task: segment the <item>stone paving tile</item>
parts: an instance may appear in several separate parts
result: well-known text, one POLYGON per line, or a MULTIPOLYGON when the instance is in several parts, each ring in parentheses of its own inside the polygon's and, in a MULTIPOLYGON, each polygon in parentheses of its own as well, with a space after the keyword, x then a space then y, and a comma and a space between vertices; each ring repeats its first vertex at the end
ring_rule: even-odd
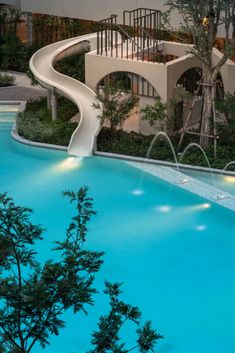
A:
POLYGON ((0 87, 0 101, 26 101, 30 99, 34 100, 47 95, 47 91, 42 87, 40 85, 38 86, 33 86, 31 85, 31 81, 27 76, 26 74, 18 72, 12 71, 0 71, 2 74, 6 73, 14 76, 15 82, 15 86, 7 87, 0 87))
POLYGON ((37 99, 43 96, 46 96, 46 92, 44 89, 32 88, 21 86, 14 86, 12 87, 0 88, 0 101, 25 101, 31 99, 37 99))

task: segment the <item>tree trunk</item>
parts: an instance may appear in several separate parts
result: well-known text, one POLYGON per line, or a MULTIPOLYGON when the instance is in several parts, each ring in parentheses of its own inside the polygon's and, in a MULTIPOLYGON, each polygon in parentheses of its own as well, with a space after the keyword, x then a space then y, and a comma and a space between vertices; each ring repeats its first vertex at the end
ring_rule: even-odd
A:
POLYGON ((202 87, 203 101, 202 113, 200 131, 201 134, 200 139, 200 145, 203 149, 204 148, 208 145, 210 141, 209 137, 204 135, 209 135, 211 134, 212 122, 213 116, 212 118, 213 110, 213 93, 212 84, 213 86, 212 73, 209 67, 203 69, 203 83, 202 87))

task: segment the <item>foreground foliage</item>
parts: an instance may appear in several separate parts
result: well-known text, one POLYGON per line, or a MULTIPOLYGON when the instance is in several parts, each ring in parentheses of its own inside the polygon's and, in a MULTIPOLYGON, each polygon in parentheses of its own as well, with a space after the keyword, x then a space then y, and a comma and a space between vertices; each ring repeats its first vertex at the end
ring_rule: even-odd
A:
MULTIPOLYGON (((41 240, 44 230, 40 225, 36 225, 31 222, 30 217, 32 210, 26 207, 17 206, 12 199, 6 193, 0 194, 0 353, 31 353, 34 349, 37 342, 44 349, 49 343, 51 335, 58 335, 60 330, 65 324, 61 315, 70 308, 75 313, 82 311, 87 314, 87 307, 94 304, 93 296, 97 291, 94 286, 95 275, 101 268, 103 252, 86 249, 87 225, 90 220, 96 213, 93 209, 93 200, 87 195, 88 189, 85 185, 77 193, 70 191, 64 192, 64 196, 69 198, 70 203, 74 205, 75 213, 68 227, 63 241, 57 242, 54 250, 57 254, 56 260, 48 259, 44 264, 37 261, 37 255, 34 249, 35 242, 41 240)), ((123 353, 138 348, 140 352, 145 353, 153 349, 158 339, 163 338, 151 327, 151 322, 147 321, 144 325, 140 327, 140 320, 141 314, 138 308, 125 303, 118 298, 121 293, 120 284, 106 282, 105 292, 110 296, 110 312, 100 317, 97 330, 92 335, 92 353, 123 353), (136 346, 126 350, 124 344, 120 342, 119 332, 125 321, 133 321, 137 326, 137 332, 136 346)))
POLYGON ((122 293, 120 288, 122 284, 116 283, 113 284, 106 281, 104 293, 108 295, 110 299, 109 305, 110 307, 109 313, 100 317, 98 324, 98 330, 92 333, 92 341, 93 349, 88 353, 106 353, 110 352, 115 353, 126 353, 131 351, 136 348, 143 353, 150 351, 153 351, 154 347, 158 340, 163 338, 163 336, 157 333, 152 327, 150 321, 147 321, 142 327, 140 324, 141 313, 137 307, 127 304, 119 299, 120 294, 122 293), (130 348, 126 348, 125 344, 121 342, 120 331, 124 324, 129 321, 137 325, 136 333, 137 337, 135 346, 130 348))
POLYGON ((0 239, 1 259, 0 298, 1 302, 0 319, 0 333, 2 349, 5 353, 11 352, 30 353, 37 341, 44 349, 48 343, 50 334, 58 335, 59 331, 64 325, 61 315, 65 310, 72 308, 74 313, 82 310, 86 313, 86 306, 93 304, 93 295, 96 291, 93 285, 94 275, 99 269, 102 263, 102 252, 91 251, 84 248, 84 244, 86 239, 87 223, 94 214, 91 198, 87 197, 87 188, 81 188, 78 193, 66 192, 65 196, 69 197, 71 203, 75 203, 77 212, 68 227, 64 242, 57 242, 56 250, 60 255, 59 261, 48 260, 44 265, 37 262, 33 246, 37 240, 42 240, 43 229, 41 226, 32 224, 29 217, 32 212, 30 208, 16 206, 12 199, 5 194, 0 194, 0 239))

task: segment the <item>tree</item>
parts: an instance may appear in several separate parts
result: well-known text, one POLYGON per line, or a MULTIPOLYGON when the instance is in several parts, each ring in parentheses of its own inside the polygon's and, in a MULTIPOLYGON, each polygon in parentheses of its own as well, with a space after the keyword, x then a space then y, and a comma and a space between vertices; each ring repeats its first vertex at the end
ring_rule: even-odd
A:
POLYGON ((102 110, 101 114, 97 115, 102 126, 105 122, 106 123, 110 124, 111 132, 115 139, 116 135, 117 129, 121 127, 124 122, 130 115, 132 110, 138 101, 138 97, 132 93, 128 90, 117 83, 112 84, 105 84, 101 90, 100 89, 96 96, 96 102, 92 105, 96 109, 102 110))
POLYGON ((145 353, 149 351, 153 351, 154 346, 157 342, 157 340, 164 338, 151 327, 151 322, 147 321, 141 328, 140 323, 141 313, 137 307, 127 304, 119 299, 119 295, 122 293, 120 288, 122 284, 116 283, 105 282, 106 290, 105 288, 104 293, 109 295, 110 299, 110 310, 108 314, 100 317, 98 325, 99 330, 92 333, 92 340, 91 342, 94 347, 89 353, 126 353, 138 348, 139 352, 145 353), (124 324, 129 321, 133 322, 137 327, 136 332, 137 336, 136 345, 130 348, 126 348, 124 343, 120 343, 120 330, 124 324))
POLYGON ((41 226, 32 224, 29 217, 31 209, 15 205, 12 199, 5 194, 0 195, 0 276, 0 345, 4 353, 30 353, 37 341, 44 349, 49 342, 49 334, 59 335, 59 331, 64 325, 61 315, 65 310, 72 308, 75 313, 82 310, 86 313, 86 306, 93 304, 92 295, 97 292, 93 286, 94 275, 99 269, 102 263, 103 252, 89 251, 84 248, 87 230, 87 223, 94 214, 91 198, 87 197, 87 187, 82 187, 78 193, 70 192, 64 193, 76 207, 76 214, 73 218, 67 230, 65 240, 57 243, 55 250, 60 252, 60 261, 49 260, 43 265, 38 263, 35 258, 36 254, 32 247, 36 241, 42 239, 43 230, 41 226))
POLYGON ((208 134, 209 136, 213 127, 213 111, 215 84, 218 75, 221 68, 225 63, 228 58, 232 56, 232 53, 235 42, 235 0, 183 0, 167 0, 167 5, 169 5, 171 10, 178 10, 179 14, 182 16, 184 24, 182 30, 192 36, 194 45, 193 53, 198 57, 202 65, 202 85, 203 103, 200 133, 201 133, 200 142, 201 146, 205 147, 209 142, 208 134), (220 60, 215 64, 212 60, 213 48, 219 27, 225 30, 225 44, 223 54, 220 60))
MULTIPOLYGON (((77 193, 68 191, 64 192, 64 196, 68 197, 71 203, 75 205, 76 211, 66 232, 65 241, 57 242, 54 250, 60 253, 58 261, 48 260, 43 264, 36 262, 36 252, 32 249, 35 242, 42 239, 43 230, 41 226, 32 224, 30 220, 31 209, 15 205, 14 201, 5 193, 0 195, 0 353, 31 353, 38 342, 44 349, 49 343, 49 335, 59 335, 59 329, 66 325, 60 316, 70 308, 75 313, 82 311, 87 314, 87 305, 93 305, 93 295, 97 292, 93 285, 95 275, 99 270, 102 263, 103 252, 86 250, 85 246, 87 231, 87 224, 96 213, 93 209, 92 198, 87 196, 88 188, 83 186, 77 193)), ((92 344, 95 346, 92 352, 105 352, 107 343, 112 350, 107 352, 127 352, 122 345, 118 345, 119 341, 118 332, 126 320, 130 320, 138 324, 140 313, 138 308, 128 305, 118 299, 120 293, 119 284, 106 283, 106 291, 111 297, 111 310, 109 315, 100 317, 99 330, 93 334, 92 344), (101 340, 105 336, 105 342, 101 340)), ((153 348, 157 340, 162 337, 153 330, 149 321, 142 327, 138 327, 137 332, 138 337, 137 344, 141 352, 146 353, 153 348)))
POLYGON ((157 96, 155 103, 152 105, 146 105, 143 109, 142 107, 141 111, 143 114, 142 119, 147 121, 151 127, 152 127, 158 123, 158 122, 161 123, 165 121, 167 117, 167 104, 161 101, 162 100, 158 97, 157 96))

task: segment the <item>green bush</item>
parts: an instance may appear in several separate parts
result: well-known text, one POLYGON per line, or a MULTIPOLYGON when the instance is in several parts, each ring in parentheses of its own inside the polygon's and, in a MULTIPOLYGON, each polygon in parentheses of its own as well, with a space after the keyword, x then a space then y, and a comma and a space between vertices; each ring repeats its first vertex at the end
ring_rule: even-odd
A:
POLYGON ((84 83, 85 81, 85 53, 81 54, 74 55, 70 57, 65 58, 57 62, 55 66, 55 69, 63 74, 64 74, 71 77, 84 83))
POLYGON ((61 122, 62 121, 50 122, 46 122, 41 120, 41 113, 40 111, 37 113, 26 112, 24 113, 20 113, 17 120, 18 124, 18 131, 19 135, 27 139, 37 142, 66 146, 68 146, 71 136, 77 126, 77 123, 61 122))
POLYGON ((71 117, 77 113, 78 111, 77 107, 72 103, 64 98, 60 97, 58 100, 58 118, 55 122, 51 120, 51 113, 46 107, 46 99, 44 98, 34 101, 30 101, 27 103, 25 112, 18 114, 17 121, 18 132, 20 136, 33 141, 64 146, 68 146, 72 134, 77 127, 77 123, 73 123, 68 121, 71 117))
POLYGON ((14 78, 13 76, 8 74, 4 74, 0 73, 0 87, 2 87, 13 86, 14 84, 15 79, 14 78))
MULTIPOLYGON (((109 128, 102 128, 98 136, 97 145, 99 151, 109 152, 126 155, 130 155, 138 157, 146 157, 149 148, 154 135, 147 136, 139 133, 133 132, 128 133, 122 130, 118 130, 115 141, 109 128)), ((154 145, 149 156, 149 158, 169 161, 173 162, 174 158, 171 151, 166 142, 162 140, 158 140, 154 145)))
MULTIPOLYGON (((139 157, 146 157, 149 148, 154 135, 147 136, 133 132, 129 133, 121 130, 118 130, 116 140, 114 140, 109 128, 103 128, 98 135, 97 144, 98 151, 114 153, 139 157)), ((214 153, 213 146, 208 146, 205 150, 210 163, 213 168, 223 168, 229 162, 235 159, 235 150, 233 146, 226 146, 220 143, 217 148, 217 158, 214 157, 214 153)), ((167 142, 163 139, 159 139, 154 144, 150 154, 149 158, 163 161, 174 162, 173 154, 167 142)), ((182 163, 198 166, 209 167, 201 151, 194 147, 189 149, 182 161, 182 163)), ((174 143, 176 151, 177 143, 174 143)))
POLYGON ((23 72, 27 72, 29 65, 29 61, 34 52, 39 48, 39 44, 33 44, 31 45, 26 43, 22 43, 17 36, 10 35, 6 35, 1 37, 0 44, 0 69, 5 70, 13 70, 23 72))

